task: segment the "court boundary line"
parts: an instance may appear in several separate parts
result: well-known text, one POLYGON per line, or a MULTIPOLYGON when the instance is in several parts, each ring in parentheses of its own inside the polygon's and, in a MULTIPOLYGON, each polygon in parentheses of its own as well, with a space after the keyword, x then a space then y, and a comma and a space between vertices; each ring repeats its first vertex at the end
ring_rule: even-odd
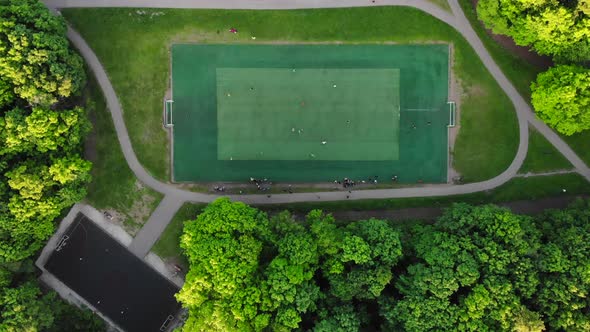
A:
MULTIPOLYGON (((169 147, 170 151, 168 154, 170 159, 169 163, 170 167, 169 171, 170 175, 169 177, 171 182, 175 183, 174 160, 174 125, 167 130, 168 135, 169 147)), ((173 66, 172 45, 168 48, 169 60, 169 73, 170 99, 174 101, 173 73, 173 66)))

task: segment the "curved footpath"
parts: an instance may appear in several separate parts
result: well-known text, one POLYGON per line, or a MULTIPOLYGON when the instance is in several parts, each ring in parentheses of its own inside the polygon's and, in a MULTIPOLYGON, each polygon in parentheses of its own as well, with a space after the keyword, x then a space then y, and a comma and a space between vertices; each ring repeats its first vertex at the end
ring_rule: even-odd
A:
MULTIPOLYGON (((528 149, 528 124, 532 125, 568 159, 578 173, 590 181, 590 169, 560 137, 547 126, 536 118, 532 110, 493 60, 465 16, 457 0, 449 0, 452 14, 434 4, 425 0, 378 0, 374 3, 369 0, 191 0, 46 0, 45 4, 52 9, 80 7, 131 7, 160 8, 204 8, 227 9, 290 9, 388 6, 404 6, 416 8, 427 13, 451 26, 465 38, 480 58, 486 68, 511 100, 515 107, 519 125, 519 145, 515 158, 507 169, 496 177, 485 181, 460 185, 441 184, 414 188, 363 190, 349 192, 324 192, 262 195, 230 195, 230 199, 252 204, 265 204, 316 201, 324 201, 439 196, 464 194, 493 189, 507 182, 515 176, 523 163, 528 149)), ((156 191, 163 193, 165 197, 137 236, 135 242, 147 242, 135 252, 140 256, 149 251, 148 242, 154 242, 183 202, 209 202, 219 197, 218 195, 190 192, 160 181, 152 177, 140 164, 133 150, 123 118, 120 104, 102 64, 82 37, 70 27, 67 36, 78 49, 94 73, 103 92, 112 116, 118 138, 127 163, 138 179, 156 191)))

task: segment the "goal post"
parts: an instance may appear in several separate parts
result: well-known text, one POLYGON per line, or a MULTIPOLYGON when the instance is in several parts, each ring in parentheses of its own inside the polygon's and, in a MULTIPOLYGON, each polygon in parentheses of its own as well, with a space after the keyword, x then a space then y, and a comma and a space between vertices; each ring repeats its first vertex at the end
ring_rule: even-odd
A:
POLYGON ((173 100, 171 99, 166 99, 164 102, 164 112, 163 123, 165 127, 173 127, 173 100))
POLYGON ((448 127, 455 127, 456 123, 456 106, 455 102, 451 101, 447 102, 447 103, 449 107, 449 120, 448 127))
POLYGON ((55 251, 59 252, 67 243, 68 239, 69 241, 69 236, 67 235, 63 235, 61 239, 58 242, 56 246, 55 251))

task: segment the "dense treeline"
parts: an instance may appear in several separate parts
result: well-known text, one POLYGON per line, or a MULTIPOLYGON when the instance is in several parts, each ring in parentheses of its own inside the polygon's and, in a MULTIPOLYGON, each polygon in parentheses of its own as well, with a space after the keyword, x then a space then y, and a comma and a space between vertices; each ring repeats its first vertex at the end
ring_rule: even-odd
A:
POLYGON ((590 129, 590 70, 587 66, 590 60, 590 0, 479 0, 477 7, 478 17, 495 33, 512 37, 517 45, 532 47, 537 53, 553 57, 556 66, 539 75, 536 81, 531 85, 533 106, 541 119, 562 134, 570 135, 590 129))
POLYGON ((86 82, 82 59, 70 48, 66 35, 66 26, 63 18, 52 15, 43 4, 35 0, 12 0, 0 3, 0 331, 90 331, 103 329, 103 324, 90 313, 80 311, 56 299, 55 293, 43 293, 38 286, 32 269, 23 267, 32 265, 27 258, 37 252, 54 232, 54 221, 63 210, 86 196, 85 186, 89 181, 91 164, 82 158, 82 142, 90 127, 85 110, 76 106, 76 97, 86 82))
POLYGON ((565 211, 552 211, 535 218, 515 214, 495 206, 476 207, 460 204, 454 206, 433 224, 416 223, 413 227, 397 227, 385 221, 373 219, 342 224, 318 210, 311 211, 303 221, 297 221, 286 211, 269 219, 265 213, 241 203, 233 203, 225 198, 212 203, 193 221, 186 221, 181 243, 190 264, 185 285, 176 297, 190 310, 184 331, 288 331, 292 330, 333 331, 381 330, 386 331, 533 331, 552 330, 589 331, 590 324, 590 202, 581 201, 565 211))
POLYGON ((90 163, 82 159, 81 150, 83 140, 90 127, 85 111, 78 107, 66 107, 72 102, 66 98, 79 93, 85 77, 81 58, 71 50, 65 36, 66 26, 62 18, 54 16, 39 2, 31 0, 12 0, 0 7, 0 80, 3 86, 0 109, 0 262, 12 262, 24 259, 37 251, 54 231, 53 221, 64 208, 71 205, 85 196, 85 186, 89 180, 90 163))

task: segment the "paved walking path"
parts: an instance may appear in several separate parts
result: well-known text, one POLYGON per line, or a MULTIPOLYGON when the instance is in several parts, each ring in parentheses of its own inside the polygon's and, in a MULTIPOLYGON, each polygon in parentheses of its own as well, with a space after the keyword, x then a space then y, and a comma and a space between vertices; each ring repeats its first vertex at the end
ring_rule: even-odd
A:
POLYGON ((162 200, 133 240, 129 246, 129 250, 138 257, 142 258, 148 254, 151 248, 156 242, 166 227, 179 209, 184 203, 182 200, 177 199, 171 195, 167 195, 162 200))
POLYGON ((562 170, 550 171, 546 172, 534 173, 535 172, 520 173, 514 176, 517 177, 525 177, 523 178, 531 177, 546 176, 557 175, 575 173, 575 170, 568 169, 564 169, 562 170))
MULTIPOLYGON (((405 6, 417 8, 452 26, 468 41, 489 71, 514 104, 518 119, 520 140, 516 155, 510 166, 502 173, 495 178, 480 182, 461 185, 440 184, 413 188, 405 188, 355 191, 351 195, 347 192, 328 192, 267 195, 229 195, 231 199, 248 203, 262 204, 285 203, 311 201, 323 201, 438 196, 464 194, 493 189, 505 183, 516 175, 524 160, 528 149, 528 124, 532 125, 569 160, 577 172, 590 181, 590 170, 568 145, 546 125, 535 118, 534 114, 528 105, 501 71, 485 48, 462 11, 457 0, 449 0, 452 14, 425 0, 378 0, 374 3, 369 0, 165 0, 44 0, 48 7, 55 9, 70 7, 140 7, 163 8, 208 8, 231 9, 287 9, 379 6, 405 6)), ((156 191, 163 193, 165 197, 146 226, 140 232, 149 233, 139 239, 157 238, 166 225, 183 202, 209 202, 220 196, 182 190, 153 178, 140 164, 133 150, 122 115, 122 110, 115 92, 101 63, 82 37, 70 27, 67 35, 78 49, 95 75, 107 101, 114 122, 117 135, 127 163, 138 179, 156 191), (161 225, 157 227, 151 227, 159 221, 161 225), (164 211, 170 215, 163 215, 164 211)))

